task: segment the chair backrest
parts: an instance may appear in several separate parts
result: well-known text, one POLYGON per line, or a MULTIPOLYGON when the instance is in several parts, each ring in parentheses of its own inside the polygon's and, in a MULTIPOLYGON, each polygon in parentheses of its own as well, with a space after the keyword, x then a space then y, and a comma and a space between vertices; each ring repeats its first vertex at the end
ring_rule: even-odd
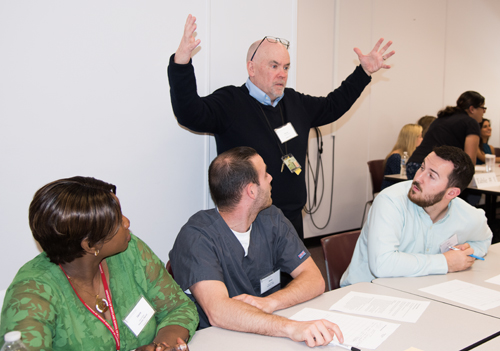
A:
POLYGON ((173 278, 175 279, 174 276, 170 262, 171 261, 167 261, 166 265, 166 269, 168 272, 172 277, 173 278))
POLYGON ((500 148, 495 148, 495 155, 496 157, 500 157, 500 148))
POLYGON ((356 243, 361 232, 361 230, 356 230, 350 232, 335 234, 321 239, 321 243, 323 250, 327 272, 328 280, 328 285, 330 290, 336 289, 340 287, 340 280, 350 263, 355 247, 356 243))
POLYGON ((380 160, 372 160, 367 162, 371 178, 372 186, 372 193, 373 195, 380 192, 381 191, 381 187, 384 176, 384 172, 383 165, 384 160, 382 159, 378 159, 380 160))

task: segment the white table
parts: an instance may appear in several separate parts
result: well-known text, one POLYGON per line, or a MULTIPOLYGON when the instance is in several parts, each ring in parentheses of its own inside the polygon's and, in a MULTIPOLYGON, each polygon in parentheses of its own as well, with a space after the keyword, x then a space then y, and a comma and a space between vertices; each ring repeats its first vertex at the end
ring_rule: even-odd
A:
MULTIPOLYGON (((477 313, 436 301, 432 301, 417 323, 408 323, 386 320, 393 323, 401 324, 391 336, 377 348, 377 351, 403 351, 413 346, 423 351, 444 350, 461 350, 500 331, 500 319, 477 313)), ((312 349, 302 342, 298 343, 286 338, 272 337, 232 331, 211 327, 196 333, 189 345, 191 351, 231 350, 246 351, 261 351, 272 350, 303 351, 312 349)), ((306 307, 328 310, 330 306, 351 291, 385 295, 423 301, 428 301, 428 299, 416 296, 379 285, 370 283, 359 283, 345 288, 333 290, 305 303, 278 312, 277 314, 288 317, 306 307)), ((331 351, 344 350, 338 347, 327 346, 315 348, 317 350, 327 350, 331 351)), ((365 351, 369 349, 361 349, 365 351)))
POLYGON ((419 277, 385 278, 378 278, 372 281, 375 284, 387 287, 430 299, 447 303, 463 308, 491 316, 496 318, 500 318, 500 307, 484 311, 436 296, 419 290, 421 288, 457 279, 494 290, 500 291, 500 285, 484 282, 487 280, 500 274, 500 243, 491 245, 486 256, 484 261, 476 260, 472 267, 465 271, 450 273, 443 275, 434 275, 419 277))
POLYGON ((496 351, 500 350, 500 336, 498 336, 486 342, 485 342, 480 345, 473 348, 473 351, 496 351))

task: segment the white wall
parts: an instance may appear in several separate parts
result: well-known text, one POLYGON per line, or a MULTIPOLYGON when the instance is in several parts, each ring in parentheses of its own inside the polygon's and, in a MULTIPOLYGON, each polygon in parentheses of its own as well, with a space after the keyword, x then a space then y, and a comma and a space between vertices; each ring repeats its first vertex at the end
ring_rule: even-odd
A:
POLYGON ((75 175, 90 175, 116 184, 124 212, 132 221, 132 229, 165 261, 177 232, 190 215, 209 204, 206 187, 206 170, 213 152, 209 148, 212 138, 194 134, 178 126, 171 110, 165 69, 168 58, 177 48, 187 13, 198 16, 198 37, 202 40, 201 49, 194 59, 200 95, 205 95, 225 84, 242 85, 246 77, 244 58, 249 44, 265 35, 283 36, 291 41, 292 70, 288 86, 308 84, 297 89, 305 93, 320 94, 336 87, 353 69, 357 62, 353 46, 368 52, 379 37, 392 38, 397 55, 390 59, 393 69, 378 74, 349 113, 327 130, 335 133, 335 197, 331 232, 359 227, 364 203, 371 196, 366 161, 383 157, 390 149, 401 126, 415 121, 424 114, 434 114, 446 104, 453 104, 461 92, 474 88, 486 97, 487 117, 493 120, 494 134, 490 143, 500 147, 498 90, 500 53, 497 36, 500 31, 500 3, 495 0, 304 0, 254 1, 192 0, 181 2, 159 0, 137 1, 127 0, 71 2, 61 0, 0 1, 0 100, 0 239, 2 243, 1 267, 10 267, 0 273, 0 290, 8 285, 19 267, 39 252, 28 229, 27 210, 34 192, 49 181, 75 175), (297 51, 306 52, 308 43, 312 44, 308 55, 296 57, 297 51), (305 81, 294 74, 306 68, 305 81), (311 36, 300 36, 301 31, 315 31, 311 36), (307 21, 297 26, 297 19, 307 21))
MULTIPOLYGON (((171 111, 165 69, 168 57, 176 48, 189 6, 177 5, 178 14, 172 11, 171 4, 163 1, 136 2, 119 0, 74 2, 60 1, 1 1, 0 7, 0 158, 2 177, 0 184, 0 238, 2 245, 0 287, 6 287, 19 267, 39 252, 31 236, 27 220, 28 206, 35 191, 43 185, 56 179, 78 175, 92 176, 115 184, 124 212, 131 220, 131 229, 145 239, 164 259, 178 230, 192 212, 203 205, 205 158, 204 139, 179 128, 171 111)), ((197 7, 204 9, 202 0, 197 7)))
POLYGON ((0 165, 2 172, 0 186, 0 239, 2 243, 0 289, 7 287, 19 267, 39 253, 28 226, 27 216, 29 203, 36 190, 50 181, 76 175, 92 176, 116 184, 124 213, 131 219, 131 229, 148 243, 165 262, 176 235, 188 217, 209 204, 206 172, 209 161, 209 137, 196 135, 178 126, 171 109, 168 83, 165 72, 169 56, 174 53, 180 40, 187 15, 192 12, 198 19, 198 37, 202 39, 201 49, 194 58, 200 95, 205 95, 224 84, 242 85, 246 79, 245 56, 249 44, 269 33, 295 39, 296 2, 288 0, 275 1, 229 2, 218 0, 193 0, 181 2, 159 0, 137 1, 127 0, 71 2, 62 0, 26 1, 0 1, 0 165))
MULTIPOLYGON (((313 227, 309 218, 305 218, 306 236, 338 232, 359 227, 365 201, 371 199, 371 185, 366 161, 374 159, 384 158, 394 144, 403 124, 414 123, 423 115, 436 115, 437 111, 447 105, 454 105, 459 95, 466 90, 476 90, 485 96, 488 111, 485 117, 492 120, 494 130, 490 143, 495 146, 500 146, 500 128, 498 92, 500 49, 497 36, 500 30, 500 3, 496 0, 419 0, 299 0, 298 25, 299 48, 297 74, 297 89, 304 92, 317 91, 323 95, 340 84, 359 62, 352 48, 357 46, 366 54, 380 37, 393 41, 392 49, 397 53, 388 62, 393 68, 375 74, 371 83, 350 111, 331 127, 323 128, 325 134, 332 130, 335 137, 335 168, 334 203, 331 222, 325 230, 319 231, 313 227)), ((328 162, 332 156, 323 154, 324 162, 328 162)))

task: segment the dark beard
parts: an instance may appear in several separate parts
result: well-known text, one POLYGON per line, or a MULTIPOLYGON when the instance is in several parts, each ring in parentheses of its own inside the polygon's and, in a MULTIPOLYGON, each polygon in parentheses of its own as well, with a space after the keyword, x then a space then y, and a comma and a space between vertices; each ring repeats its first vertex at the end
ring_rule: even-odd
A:
MULTIPOLYGON (((445 194, 447 189, 446 189, 441 192, 437 194, 436 194, 430 198, 420 199, 412 199, 413 191, 411 187, 408 193, 408 197, 412 202, 421 207, 424 208, 432 206, 440 201, 441 201, 445 194)), ((417 182, 416 186, 421 190, 419 185, 417 182)), ((412 187, 414 184, 416 183, 412 183, 412 187)))

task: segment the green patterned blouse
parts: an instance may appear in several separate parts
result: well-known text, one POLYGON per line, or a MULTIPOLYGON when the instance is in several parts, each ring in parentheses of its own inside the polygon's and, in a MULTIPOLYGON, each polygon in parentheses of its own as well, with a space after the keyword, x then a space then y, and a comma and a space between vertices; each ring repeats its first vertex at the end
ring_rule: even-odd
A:
MULTIPOLYGON (((2 309, 0 329, 1 345, 5 333, 15 330, 22 331, 22 339, 30 351, 41 350, 81 351, 94 350, 116 350, 115 341, 110 331, 79 300, 59 266, 50 262, 45 253, 41 253, 21 268, 7 291, 2 309)), ((160 328, 170 325, 178 325, 187 329, 192 337, 198 324, 198 314, 195 306, 166 271, 165 266, 144 242, 133 235, 128 248, 123 252, 106 259, 109 271, 110 288, 120 334, 121 350, 126 351, 151 343, 160 328), (139 301, 142 295, 149 302, 156 312, 137 337, 123 321, 139 301)))

